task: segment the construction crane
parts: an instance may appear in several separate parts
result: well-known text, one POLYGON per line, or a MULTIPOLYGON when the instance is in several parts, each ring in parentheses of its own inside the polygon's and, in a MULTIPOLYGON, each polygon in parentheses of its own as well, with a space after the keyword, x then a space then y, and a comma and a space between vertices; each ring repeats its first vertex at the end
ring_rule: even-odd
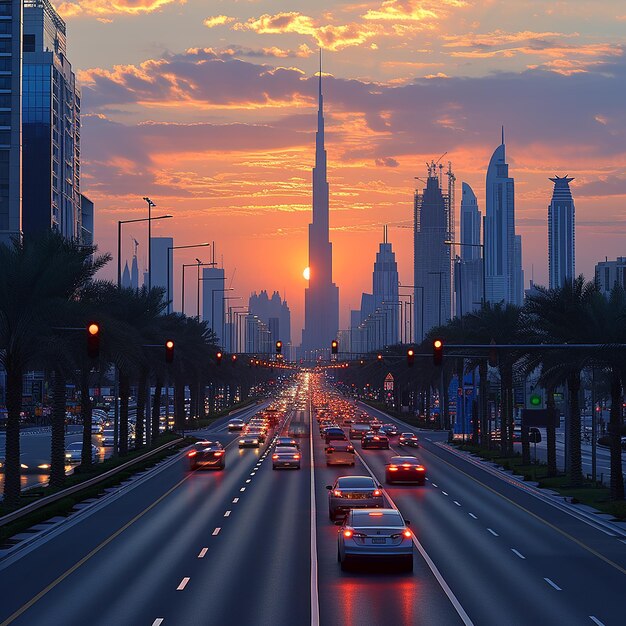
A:
POLYGON ((138 248, 139 247, 139 243, 135 238, 131 236, 131 240, 133 241, 134 245, 134 256, 137 256, 138 248))

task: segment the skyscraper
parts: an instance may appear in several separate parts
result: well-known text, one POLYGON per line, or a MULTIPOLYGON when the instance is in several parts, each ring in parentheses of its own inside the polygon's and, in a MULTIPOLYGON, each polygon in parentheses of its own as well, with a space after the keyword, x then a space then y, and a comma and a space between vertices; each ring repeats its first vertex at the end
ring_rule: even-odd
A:
POLYGON ((552 199, 548 209, 548 250, 549 272, 549 288, 560 288, 566 280, 572 280, 575 276, 575 208, 569 184, 574 178, 556 176, 548 179, 554 183, 552 199))
POLYGON ((32 236, 53 228, 66 237, 81 240, 83 234, 80 189, 80 95, 72 68, 66 56, 66 25, 48 0, 24 0, 23 73, 23 193, 22 226, 25 237, 32 236))
POLYGON ((462 182, 461 216, 461 240, 460 253, 455 262, 456 315, 460 317, 480 308, 480 304, 484 296, 482 275, 483 269, 483 261, 481 257, 481 217, 478 207, 477 198, 469 184, 462 182))
POLYGON ((329 353, 331 341, 336 338, 339 326, 339 289, 332 281, 332 245, 329 239, 329 189, 327 179, 327 156, 324 144, 324 127, 321 60, 320 56, 318 121, 316 139, 315 165, 312 174, 312 204, 313 220, 309 227, 309 267, 310 275, 308 287, 305 291, 305 325, 302 335, 302 345, 303 357, 308 358, 329 353))
POLYGON ((7 243, 14 237, 19 237, 22 229, 22 142, 21 138, 22 122, 22 0, 0 0, 0 243, 7 243))
MULTIPOLYGON (((173 262, 172 255, 168 253, 168 249, 174 245, 172 237, 151 237, 151 244, 152 255, 151 262, 151 287, 162 287, 165 291, 163 300, 167 300, 168 286, 168 263, 169 263, 170 297, 173 298, 173 262)), ((144 276, 144 285, 148 286, 148 276, 146 272, 144 276)))
POLYGON ((595 282, 597 287, 604 296, 608 297, 611 291, 614 287, 619 286, 626 290, 626 257, 617 257, 615 261, 608 261, 608 257, 605 257, 605 261, 597 263, 595 267, 595 282))
POLYGON ((270 299, 266 290, 262 290, 259 294, 255 293, 250 295, 248 307, 250 314, 255 315, 268 326, 272 334, 271 341, 282 340, 284 347, 291 343, 291 332, 290 325, 291 323, 290 310, 286 300, 282 300, 279 293, 275 290, 270 299))
POLYGON ((522 252, 521 245, 521 237, 516 237, 515 231, 514 180, 509 174, 506 159, 503 128, 501 143, 492 155, 487 171, 486 182, 485 254, 486 266, 486 280, 487 300, 494 303, 502 301, 522 306, 523 298, 523 273, 521 265, 522 252))
POLYGON ((443 191, 443 169, 433 162, 428 165, 428 176, 422 194, 416 191, 414 203, 414 275, 415 295, 414 300, 415 336, 420 342, 431 328, 443 324, 450 319, 452 310, 452 278, 451 247, 445 243, 453 238, 454 210, 454 176, 449 165, 447 173, 449 183, 447 193, 443 191))
POLYGON ((401 305, 399 301, 399 279, 396 259, 392 248, 392 244, 387 241, 387 228, 385 225, 383 242, 379 244, 379 248, 374 265, 373 276, 373 285, 374 307, 383 314, 382 346, 394 345, 399 342, 399 314, 401 305))

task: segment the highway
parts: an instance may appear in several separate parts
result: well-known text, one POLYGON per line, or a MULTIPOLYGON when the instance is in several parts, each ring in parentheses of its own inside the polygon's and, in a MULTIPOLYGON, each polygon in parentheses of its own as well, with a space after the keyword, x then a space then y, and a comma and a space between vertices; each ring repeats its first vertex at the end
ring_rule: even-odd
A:
MULTIPOLYGON (((0 606, 0 624, 49 625, 220 625, 449 624, 495 625, 575 624, 623 624, 622 589, 626 580, 626 547, 620 537, 557 508, 429 441, 420 433, 423 446, 413 453, 427 466, 427 486, 385 486, 387 504, 398 507, 415 532, 414 571, 409 574, 374 565, 343 573, 337 562, 337 527, 329 521, 326 486, 341 474, 373 475, 384 486, 384 461, 400 451, 393 438, 390 450, 361 450, 358 442, 355 468, 326 467, 323 441, 319 436, 306 387, 308 374, 301 374, 297 398, 272 436, 285 433, 291 420, 312 424, 308 438, 301 439, 302 470, 271 470, 271 443, 259 449, 237 449, 238 435, 228 433, 223 419, 201 434, 226 445, 226 470, 189 472, 184 454, 163 463, 120 490, 103 497, 44 536, 0 557, 3 602, 0 606)), ((239 413, 248 420, 258 406, 239 413)), ((385 422, 390 418, 369 408, 385 422)))

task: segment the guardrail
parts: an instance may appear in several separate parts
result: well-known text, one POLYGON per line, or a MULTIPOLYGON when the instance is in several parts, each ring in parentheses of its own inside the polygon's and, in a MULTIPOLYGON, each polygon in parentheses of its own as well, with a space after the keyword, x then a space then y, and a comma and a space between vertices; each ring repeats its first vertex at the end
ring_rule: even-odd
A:
POLYGON ((178 438, 131 460, 102 474, 62 490, 52 495, 46 496, 41 499, 4 516, 0 517, 0 527, 23 517, 37 510, 73 494, 95 485, 134 465, 143 461, 182 441, 182 438, 178 438))

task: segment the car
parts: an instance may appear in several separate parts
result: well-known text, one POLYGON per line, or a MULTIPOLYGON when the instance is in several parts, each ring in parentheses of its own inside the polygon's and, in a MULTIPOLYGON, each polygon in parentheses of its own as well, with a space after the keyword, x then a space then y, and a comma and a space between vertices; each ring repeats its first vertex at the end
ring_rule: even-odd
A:
POLYGON ((343 440, 333 441, 331 445, 327 446, 325 450, 327 466, 336 465, 346 465, 355 466, 355 453, 353 445, 347 440, 343 440))
POLYGON ((301 455, 298 449, 294 446, 277 446, 272 455, 272 466, 274 470, 281 468, 294 468, 299 470, 301 467, 301 455))
POLYGON ((302 438, 309 437, 309 428, 307 424, 303 423, 292 423, 289 427, 288 432, 288 436, 296 438, 302 438))
POLYGON ((300 445, 296 439, 292 437, 286 437, 282 436, 277 438, 275 443, 276 447, 281 446, 291 446, 299 449, 300 445))
MULTIPOLYGON (((80 463, 82 459, 82 442, 75 442, 67 445, 65 451, 66 464, 73 464, 80 463)), ((97 446, 91 444, 91 453, 92 463, 97 462, 100 450, 97 446)))
POLYGON ((374 479, 369 476, 344 476, 336 478, 334 485, 327 485, 326 488, 329 492, 329 516, 332 522, 337 518, 338 514, 344 514, 353 508, 383 508, 384 502, 382 488, 374 479))
POLYGON ((381 433, 373 431, 370 431, 363 436, 361 440, 361 445, 362 449, 389 449, 389 441, 387 436, 381 433))
POLYGON ((240 448, 251 447, 260 448, 260 442, 259 437, 253 434, 247 433, 242 435, 239 439, 238 446, 240 448))
POLYGON ((257 438, 261 444, 265 443, 266 437, 266 431, 262 429, 258 428, 249 428, 246 433, 247 435, 251 435, 257 438))
POLYGON ((357 423, 351 425, 349 432, 349 439, 361 439, 366 433, 370 431, 369 424, 357 423))
POLYGON ((398 439, 398 444, 401 445, 417 448, 419 448, 419 438, 413 433, 407 432, 403 432, 405 433, 401 433, 398 439))
POLYGON ((389 508, 377 509, 369 509, 350 510, 338 534, 337 557, 342 570, 347 570, 351 564, 358 560, 387 560, 399 562, 403 570, 409 572, 413 570, 413 534, 408 527, 410 522, 404 519, 398 510, 389 508))
POLYGON ((234 418, 228 421, 228 430, 232 432, 233 431, 240 431, 244 429, 245 423, 242 419, 238 418, 234 418))
POLYGON ((386 423, 388 424, 383 424, 382 429, 382 430, 388 437, 393 437, 397 436, 399 432, 397 428, 394 424, 386 423))
POLYGON ((426 469, 415 457, 409 456, 394 456, 388 462, 385 467, 386 482, 390 484, 402 482, 411 483, 416 483, 419 485, 425 485, 426 469))
POLYGON ((325 445, 331 445, 335 441, 347 441, 347 438, 342 428, 336 427, 328 427, 325 432, 325 445))
POLYGON ((203 440, 195 443, 187 454, 189 462, 189 468, 191 471, 202 468, 211 468, 221 470, 225 469, 225 450, 220 442, 203 440))

